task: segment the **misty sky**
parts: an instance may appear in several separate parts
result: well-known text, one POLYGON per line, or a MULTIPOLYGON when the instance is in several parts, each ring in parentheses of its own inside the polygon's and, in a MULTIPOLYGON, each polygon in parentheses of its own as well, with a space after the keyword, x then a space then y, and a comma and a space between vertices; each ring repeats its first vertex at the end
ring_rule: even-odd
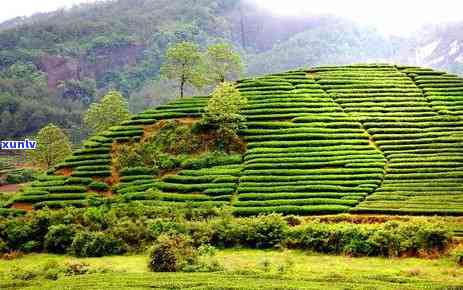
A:
POLYGON ((75 4, 89 2, 95 2, 92 0, 1 0, 0 9, 0 22, 19 16, 29 16, 35 13, 40 12, 47 12, 55 10, 60 8, 67 7, 71 7, 75 4))
MULTIPOLYGON (((459 0, 442 0, 436 1, 414 0, 323 0, 245 0, 252 1, 276 13, 286 15, 316 13, 328 13, 345 17, 356 20, 361 23, 364 23, 376 26, 381 32, 396 34, 405 34, 414 31, 424 24, 454 21, 463 21, 463 1, 459 0)), ((27 16, 37 12, 45 12, 64 7, 70 7, 74 4, 85 2, 92 2, 92 0, 3 0, 1 5, 0 14, 0 22, 18 16, 27 16)))
POLYGON ((414 31, 423 25, 429 23, 433 24, 446 22, 463 21, 463 1, 459 0, 440 0, 436 1, 418 0, 326 0, 319 1, 308 0, 247 0, 257 3, 261 6, 270 9, 271 11, 285 15, 312 13, 329 13, 349 18, 358 21, 358 22, 376 26, 382 32, 387 33, 401 35, 414 31))

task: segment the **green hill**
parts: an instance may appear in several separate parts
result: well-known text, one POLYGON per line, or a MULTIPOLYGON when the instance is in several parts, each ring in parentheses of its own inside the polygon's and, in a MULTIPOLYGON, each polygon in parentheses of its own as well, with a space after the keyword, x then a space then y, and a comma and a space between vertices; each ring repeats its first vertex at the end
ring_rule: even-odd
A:
POLYGON ((320 67, 264 76, 237 82, 237 87, 248 99, 248 104, 242 112, 246 117, 247 128, 239 132, 247 147, 232 154, 207 155, 207 150, 200 149, 184 158, 169 170, 157 172, 147 167, 116 168, 113 153, 123 144, 136 144, 157 136, 171 119, 188 128, 200 116, 207 102, 207 97, 195 97, 178 100, 144 112, 98 136, 90 138, 81 149, 10 202, 10 206, 20 208, 34 207, 87 206, 101 201, 101 197, 110 195, 114 202, 127 202, 136 200, 156 206, 232 205, 236 214, 245 215, 273 212, 288 214, 363 213, 463 215, 463 120, 460 116, 463 110, 463 80, 454 75, 416 67, 381 65, 354 65, 334 67, 320 67))
POLYGON ((276 16, 246 0, 110 0, 78 5, 72 8, 15 19, 0 24, 0 137, 20 137, 32 135, 48 123, 53 123, 68 130, 75 143, 79 143, 84 137, 81 119, 82 113, 110 89, 117 89, 127 98, 132 112, 137 113, 151 106, 156 106, 174 98, 176 92, 168 82, 158 82, 160 68, 168 48, 182 41, 192 41, 203 49, 212 44, 222 42, 230 43, 241 56, 247 68, 247 75, 253 75, 283 71, 300 67, 324 64, 343 64, 388 59, 398 54, 396 46, 387 38, 372 29, 338 17, 318 15, 290 16, 276 16))

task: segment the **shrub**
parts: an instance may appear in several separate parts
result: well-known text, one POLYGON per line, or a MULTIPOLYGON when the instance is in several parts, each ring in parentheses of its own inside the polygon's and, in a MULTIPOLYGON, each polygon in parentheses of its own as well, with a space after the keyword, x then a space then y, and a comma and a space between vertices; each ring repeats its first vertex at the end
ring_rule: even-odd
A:
POLYGON ((178 235, 164 235, 159 236, 155 244, 150 252, 148 265, 151 271, 158 272, 175 272, 181 270, 187 265, 196 263, 197 257, 193 248, 191 239, 184 235, 176 234, 178 235))
POLYGON ((408 243, 411 237, 404 236, 400 229, 400 224, 396 222, 388 222, 382 227, 375 231, 369 239, 369 241, 377 250, 380 255, 388 257, 398 256, 407 249, 406 243, 408 243))
POLYGON ((179 223, 172 221, 168 221, 160 219, 155 219, 149 226, 150 229, 154 237, 158 238, 160 236, 165 233, 174 234, 186 233, 187 230, 185 226, 180 223, 179 223))
POLYGON ((6 182, 9 184, 18 184, 32 181, 36 179, 37 172, 35 170, 29 169, 21 169, 21 170, 10 173, 6 175, 6 182))
POLYGON ((110 213, 106 207, 91 207, 84 210, 82 217, 82 224, 88 228, 93 231, 103 231, 109 228, 115 223, 117 219, 114 215, 110 213))
POLYGON ((430 252, 436 250, 440 252, 444 251, 448 247, 451 240, 451 236, 447 229, 441 225, 431 224, 420 224, 418 231, 416 231, 417 238, 418 248, 430 252))
POLYGON ((54 225, 50 227, 48 232, 45 237, 44 247, 48 252, 55 253, 65 253, 71 245, 73 241, 75 233, 75 227, 72 225, 58 224, 60 225, 54 225))
POLYGON ((121 240, 116 238, 111 235, 106 234, 102 232, 93 232, 83 231, 76 234, 72 242, 70 249, 73 254, 79 257, 99 257, 107 255, 121 254, 125 252, 127 247, 125 243, 121 240))
POLYGON ((247 97, 240 94, 239 90, 236 89, 232 83, 225 82, 216 87, 208 102, 203 118, 201 122, 205 124, 211 125, 217 129, 218 138, 217 143, 218 148, 222 151, 226 150, 229 151, 232 144, 238 141, 237 132, 242 125, 241 124, 246 118, 240 114, 240 109, 247 104, 247 97))
POLYGON ((130 247, 135 250, 141 250, 144 243, 154 240, 154 233, 142 220, 138 220, 134 221, 129 219, 125 219, 120 221, 115 225, 111 227, 109 233, 116 237, 121 239, 130 247))
POLYGON ((254 218, 246 218, 233 220, 229 218, 214 224, 213 225, 211 240, 212 244, 225 247, 240 245, 256 248, 266 248, 277 247, 284 241, 288 228, 286 221, 279 215, 273 214, 266 216, 262 215, 254 218))
POLYGON ((286 234, 288 227, 287 223, 281 215, 271 214, 270 215, 260 216, 256 218, 250 219, 249 231, 246 238, 246 244, 251 247, 256 248, 269 248, 278 246, 284 239, 286 234))
POLYGON ((296 226, 301 224, 302 222, 301 218, 297 216, 293 215, 288 215, 284 217, 284 220, 287 222, 288 226, 296 226))
POLYGON ((31 224, 22 220, 12 219, 6 223, 4 228, 1 234, 5 240, 9 248, 17 250, 22 248, 28 241, 33 241, 35 237, 34 232, 31 226, 31 224))
POLYGON ((50 260, 44 264, 41 270, 42 273, 45 279, 52 280, 57 280, 59 277, 59 275, 64 273, 65 271, 65 267, 61 266, 58 262, 54 260, 50 260))
POLYGON ((421 251, 442 253, 447 248, 450 238, 447 230, 438 231, 443 227, 421 223, 414 222, 402 223, 392 221, 377 225, 355 225, 343 223, 333 224, 326 224, 315 222, 310 223, 306 225, 292 228, 289 232, 285 242, 288 247, 297 248, 301 248, 318 252, 327 253, 338 254, 342 253, 353 256, 361 256, 368 255, 377 256, 396 257, 404 255, 413 256, 419 255, 421 251))
POLYGON ((65 263, 65 274, 68 275, 80 275, 87 274, 89 271, 89 264, 80 262, 78 261, 70 261, 65 263))
POLYGON ((37 277, 40 273, 37 271, 33 270, 29 270, 23 269, 16 267, 14 267, 12 273, 12 277, 15 279, 19 280, 28 281, 33 279, 37 277))

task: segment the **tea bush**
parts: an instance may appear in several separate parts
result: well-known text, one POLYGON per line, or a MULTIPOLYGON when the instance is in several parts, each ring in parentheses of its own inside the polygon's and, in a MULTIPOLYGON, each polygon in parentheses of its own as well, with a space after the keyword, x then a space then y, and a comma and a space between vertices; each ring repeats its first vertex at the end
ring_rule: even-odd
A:
POLYGON ((105 191, 109 189, 109 187, 106 183, 97 181, 93 181, 93 182, 89 184, 89 188, 93 190, 101 191, 105 191))

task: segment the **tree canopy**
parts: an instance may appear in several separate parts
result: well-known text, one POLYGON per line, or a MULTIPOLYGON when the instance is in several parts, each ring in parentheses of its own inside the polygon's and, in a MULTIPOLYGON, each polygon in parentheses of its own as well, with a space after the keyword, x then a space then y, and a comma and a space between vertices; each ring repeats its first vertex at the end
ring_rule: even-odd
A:
POLYGON ((165 63, 161 67, 161 76, 162 76, 168 79, 177 80, 179 83, 179 91, 180 97, 184 97, 184 91, 185 85, 191 85, 195 87, 200 87, 204 84, 203 73, 201 70, 202 58, 199 48, 196 44, 189 42, 181 42, 171 47, 167 50, 165 63))
POLYGON ((84 120, 85 125, 90 129, 96 134, 101 132, 107 129, 112 126, 117 125, 123 121, 128 119, 130 115, 128 108, 128 103, 120 93, 116 91, 111 91, 102 98, 100 102, 91 104, 87 112, 85 113, 84 120))
POLYGON ((30 156, 34 164, 47 168, 48 168, 58 163, 70 154, 72 153, 70 142, 67 135, 58 127, 52 124, 48 124, 39 131, 36 138, 37 145, 36 149, 30 151, 30 156))
POLYGON ((205 56, 205 61, 207 65, 207 71, 209 81, 216 84, 226 81, 238 79, 241 75, 243 71, 243 66, 240 55, 239 53, 234 52, 232 46, 226 43, 217 43, 219 44, 212 45, 208 47, 205 56))
POLYGON ((247 104, 247 98, 241 94, 234 86, 231 82, 223 82, 217 86, 211 96, 205 109, 204 117, 208 123, 216 124, 219 128, 237 130, 239 123, 245 118, 240 113, 241 108, 247 104))

